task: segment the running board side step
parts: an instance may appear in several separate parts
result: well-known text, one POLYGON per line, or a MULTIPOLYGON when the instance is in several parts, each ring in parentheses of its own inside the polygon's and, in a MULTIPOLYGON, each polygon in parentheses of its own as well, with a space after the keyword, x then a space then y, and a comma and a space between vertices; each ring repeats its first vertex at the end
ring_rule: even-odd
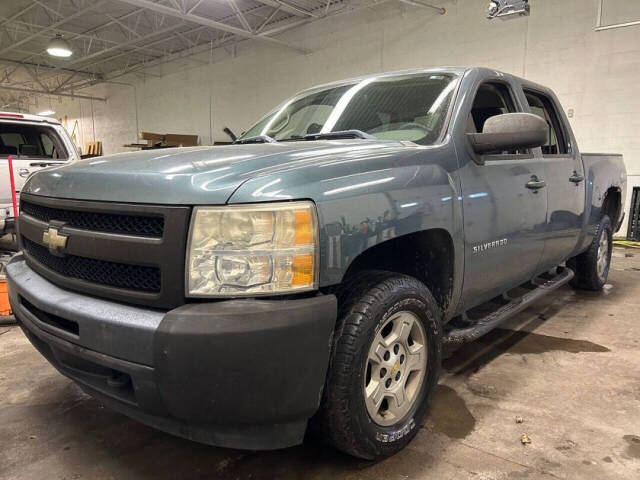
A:
POLYGON ((523 310, 545 295, 568 283, 574 276, 574 272, 570 269, 566 267, 558 267, 556 276, 537 286, 538 287, 513 300, 484 317, 479 319, 473 326, 462 328, 456 328, 445 333, 443 340, 444 343, 455 344, 460 344, 474 341, 495 328, 504 321, 523 310))

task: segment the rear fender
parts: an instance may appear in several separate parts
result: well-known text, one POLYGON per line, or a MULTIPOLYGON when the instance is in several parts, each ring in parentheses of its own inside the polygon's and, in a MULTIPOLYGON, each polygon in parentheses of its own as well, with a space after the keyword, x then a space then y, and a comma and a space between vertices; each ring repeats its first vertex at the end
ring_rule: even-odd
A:
MULTIPOLYGON (((593 154, 581 154, 585 170, 586 190, 586 199, 583 235, 580 244, 580 251, 587 249, 592 241, 603 213, 602 209, 608 193, 613 191, 620 193, 621 202, 625 200, 627 180, 625 166, 621 155, 593 154)), ((618 218, 612 218, 612 224, 617 227, 624 208, 619 208, 618 213, 618 218)))

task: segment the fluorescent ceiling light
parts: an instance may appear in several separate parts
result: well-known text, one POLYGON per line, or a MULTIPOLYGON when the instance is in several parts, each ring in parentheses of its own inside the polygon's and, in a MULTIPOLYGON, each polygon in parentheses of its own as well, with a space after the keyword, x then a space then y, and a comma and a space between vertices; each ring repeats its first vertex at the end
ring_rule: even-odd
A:
POLYGON ((71 56, 73 52, 70 45, 59 33, 55 38, 50 41, 47 47, 47 53, 52 56, 59 57, 67 57, 71 56))
POLYGON ((52 110, 45 110, 38 113, 37 114, 37 115, 42 116, 47 116, 54 115, 56 112, 52 110))

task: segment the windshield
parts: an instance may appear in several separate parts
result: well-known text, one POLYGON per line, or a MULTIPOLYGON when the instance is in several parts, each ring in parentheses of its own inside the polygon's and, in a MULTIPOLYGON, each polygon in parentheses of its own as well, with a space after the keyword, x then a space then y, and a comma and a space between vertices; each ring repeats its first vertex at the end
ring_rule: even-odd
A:
POLYGON ((303 139, 305 135, 358 130, 382 140, 393 140, 410 141, 425 145, 432 144, 438 140, 443 129, 458 77, 448 73, 422 73, 367 78, 363 80, 305 92, 289 100, 273 111, 248 130, 242 137, 243 139, 264 135, 279 141, 303 139))

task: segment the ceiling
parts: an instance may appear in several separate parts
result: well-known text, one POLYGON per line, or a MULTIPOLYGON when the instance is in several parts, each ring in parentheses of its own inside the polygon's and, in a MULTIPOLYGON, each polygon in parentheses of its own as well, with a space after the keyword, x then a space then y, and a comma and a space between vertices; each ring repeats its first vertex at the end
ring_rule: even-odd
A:
MULTIPOLYGON (((284 31, 302 26, 325 17, 379 4, 388 0, 1 0, 0 5, 0 109, 20 108, 28 98, 40 95, 70 96, 93 98, 78 91, 83 88, 128 74, 146 72, 151 67, 180 58, 186 58, 218 48, 232 48, 236 43, 247 40, 270 44, 290 51, 294 54, 310 53, 277 37, 284 31), (52 57, 45 52, 48 42, 59 33, 71 44, 74 54, 65 60, 52 57)), ((418 7, 439 9, 420 0, 397 0, 418 7)))

